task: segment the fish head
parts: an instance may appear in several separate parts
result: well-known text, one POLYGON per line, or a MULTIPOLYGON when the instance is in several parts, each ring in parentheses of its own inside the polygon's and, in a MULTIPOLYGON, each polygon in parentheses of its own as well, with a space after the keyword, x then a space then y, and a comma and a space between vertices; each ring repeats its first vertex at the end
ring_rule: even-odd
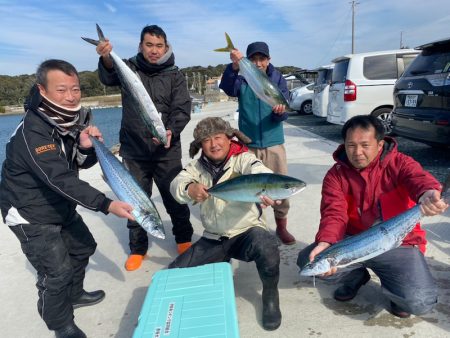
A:
POLYGON ((167 136, 167 132, 164 128, 160 126, 156 126, 156 128, 155 128, 157 133, 156 138, 158 138, 160 142, 166 145, 168 141, 167 136))
POLYGON ((145 212, 141 217, 137 218, 136 219, 136 220, 142 227, 144 229, 153 236, 157 238, 164 239, 165 239, 165 231, 161 220, 159 216, 149 212, 145 212))
POLYGON ((322 274, 327 272, 331 269, 331 265, 329 260, 325 258, 322 258, 318 259, 314 259, 313 261, 306 264, 301 268, 300 273, 301 276, 314 276, 322 274))
POLYGON ((290 179, 292 180, 288 180, 283 183, 283 187, 284 189, 289 191, 291 196, 292 195, 297 194, 306 188, 306 183, 300 180, 296 179, 290 179))

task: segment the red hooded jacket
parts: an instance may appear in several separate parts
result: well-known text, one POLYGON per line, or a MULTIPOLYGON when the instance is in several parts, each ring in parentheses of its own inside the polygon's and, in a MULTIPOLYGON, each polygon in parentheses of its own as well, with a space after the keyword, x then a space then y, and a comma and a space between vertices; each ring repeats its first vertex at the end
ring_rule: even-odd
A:
MULTIPOLYGON (((425 191, 430 189, 441 190, 441 185, 433 176, 422 168, 420 164, 410 157, 398 152, 396 140, 385 136, 385 144, 375 160, 362 170, 355 169, 350 163, 347 158, 344 145, 340 145, 333 155, 336 163, 326 174, 322 187, 321 218, 319 230, 316 236, 316 242, 327 242, 332 244, 341 240, 347 235, 354 235, 363 231, 380 221, 385 221, 405 211, 415 205, 419 198, 425 191)), ((418 245, 421 251, 424 252, 426 243, 425 232, 418 224, 405 238, 402 245, 418 245)))

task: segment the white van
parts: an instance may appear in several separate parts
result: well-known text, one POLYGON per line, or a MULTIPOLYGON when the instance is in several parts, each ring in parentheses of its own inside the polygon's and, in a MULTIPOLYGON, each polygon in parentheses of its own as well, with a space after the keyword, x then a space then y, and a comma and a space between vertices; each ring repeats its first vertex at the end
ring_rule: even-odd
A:
POLYGON ((317 71, 318 75, 316 80, 316 84, 314 88, 314 91, 312 103, 312 110, 313 114, 319 117, 327 117, 327 111, 329 92, 329 88, 332 78, 332 74, 334 65, 327 65, 318 68, 317 71))
POLYGON ((380 51, 367 53, 351 54, 336 58, 332 61, 335 65, 333 71, 331 84, 329 90, 329 101, 327 111, 327 121, 336 124, 344 124, 347 120, 356 115, 364 114, 376 116, 382 120, 387 132, 391 132, 391 112, 393 108, 393 88, 395 83, 406 68, 418 54, 419 51, 412 49, 399 49, 401 50, 380 51))

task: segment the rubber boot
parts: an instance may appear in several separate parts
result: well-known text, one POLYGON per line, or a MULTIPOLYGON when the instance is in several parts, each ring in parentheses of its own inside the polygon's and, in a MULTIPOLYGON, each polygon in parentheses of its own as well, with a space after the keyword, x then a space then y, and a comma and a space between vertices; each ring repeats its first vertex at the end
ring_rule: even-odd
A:
POLYGON ((58 330, 55 330, 55 334, 56 338, 85 338, 87 337, 83 331, 77 327, 73 321, 58 330))
POLYGON ((278 275, 277 277, 263 278, 262 302, 263 306, 262 315, 262 320, 263 328, 269 331, 276 330, 281 324, 281 319, 282 317, 279 305, 279 294, 277 285, 278 283, 278 275))
POLYGON ((145 255, 131 254, 128 258, 125 264, 125 267, 127 271, 133 271, 138 269, 141 265, 145 255))
POLYGON ((192 246, 192 243, 190 242, 186 242, 182 243, 178 243, 177 246, 177 250, 179 255, 183 254, 186 251, 192 246))
POLYGON ((283 244, 288 245, 292 245, 296 243, 296 240, 293 235, 288 232, 287 227, 287 218, 275 218, 276 226, 276 235, 279 237, 283 244))

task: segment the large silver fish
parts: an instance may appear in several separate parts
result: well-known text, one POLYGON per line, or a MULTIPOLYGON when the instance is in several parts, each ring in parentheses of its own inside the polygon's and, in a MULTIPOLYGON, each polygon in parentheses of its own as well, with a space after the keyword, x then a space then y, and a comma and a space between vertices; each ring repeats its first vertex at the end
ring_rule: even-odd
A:
POLYGON ((344 267, 356 263, 368 260, 396 247, 400 246, 403 240, 419 221, 422 215, 419 204, 412 208, 386 221, 375 225, 365 231, 336 243, 318 254, 313 261, 306 264, 300 271, 300 275, 307 276, 313 276, 322 274, 328 271, 333 267, 344 267))
POLYGON ((143 229, 155 237, 165 239, 165 233, 161 218, 153 202, 142 189, 132 175, 126 169, 122 163, 107 149, 105 145, 95 138, 90 136, 92 142, 99 162, 107 183, 115 194, 120 200, 128 203, 133 206, 132 214, 143 229))
POLYGON ((273 200, 285 199, 300 192, 306 187, 306 183, 298 179, 289 176, 267 173, 261 173, 259 174, 254 174, 242 175, 218 184, 208 189, 208 193, 211 195, 221 199, 230 201, 253 202, 261 202, 260 197, 265 195, 273 200))
MULTIPOLYGON (((128 92, 134 101, 133 105, 138 112, 145 124, 156 138, 163 144, 166 145, 168 140, 167 139, 166 129, 154 104, 138 75, 130 69, 120 57, 112 51, 111 51, 110 55, 113 61, 115 70, 116 70, 123 88, 128 92)), ((96 26, 99 40, 82 37, 82 39, 96 46, 102 41, 106 41, 104 35, 98 24, 96 26)))
MULTIPOLYGON (((286 109, 290 111, 289 104, 277 85, 273 84, 269 77, 255 66, 248 58, 244 57, 239 62, 239 72, 245 79, 250 87, 257 96, 259 98, 271 107, 280 104, 285 105, 286 109)), ((230 52, 235 48, 228 34, 225 33, 227 43, 227 47, 216 49, 213 51, 222 52, 230 52)))

